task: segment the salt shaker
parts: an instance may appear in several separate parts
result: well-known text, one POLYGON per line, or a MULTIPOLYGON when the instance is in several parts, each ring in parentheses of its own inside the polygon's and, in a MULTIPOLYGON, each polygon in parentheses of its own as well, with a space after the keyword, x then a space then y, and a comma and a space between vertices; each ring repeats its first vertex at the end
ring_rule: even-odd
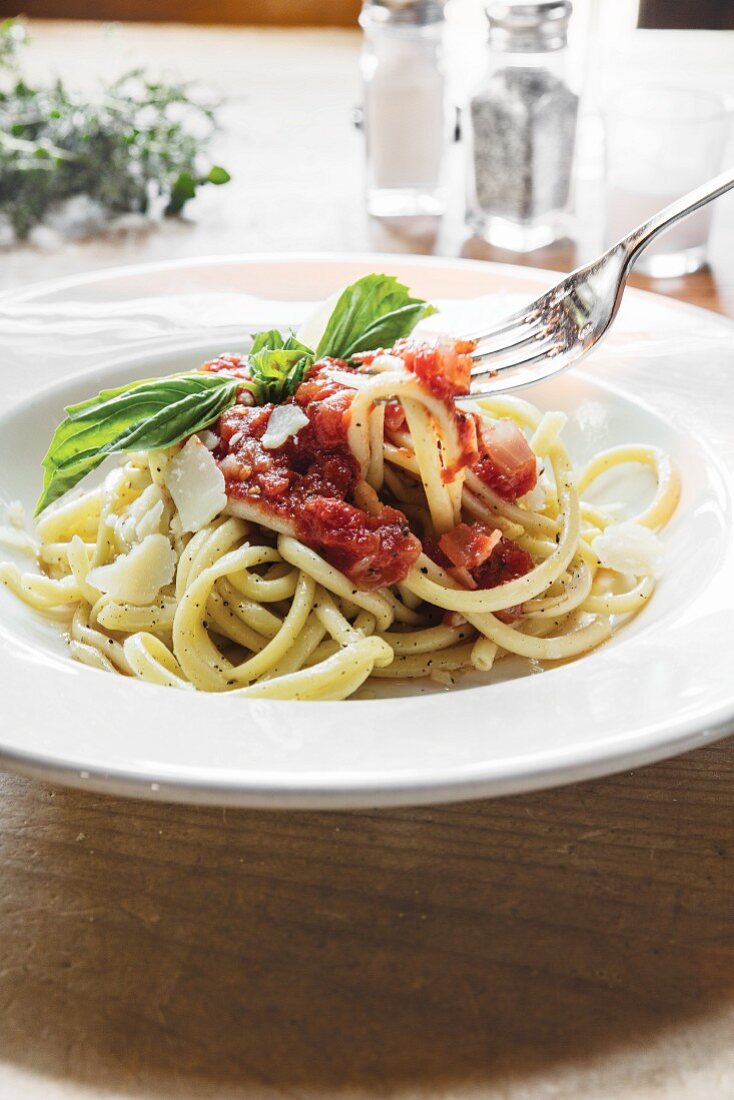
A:
POLYGON ((489 26, 489 53, 487 69, 470 99, 464 135, 467 148, 467 220, 474 232, 497 246, 523 252, 540 248, 567 234, 578 101, 568 82, 567 29, 573 6, 568 0, 537 0, 533 3, 490 3, 486 9, 489 26))
POLYGON ((443 67, 444 0, 365 0, 359 17, 364 34, 362 68, 364 101, 363 119, 366 141, 366 180, 368 213, 379 217, 427 215, 439 215, 444 212, 446 201, 444 171, 451 126, 443 67))

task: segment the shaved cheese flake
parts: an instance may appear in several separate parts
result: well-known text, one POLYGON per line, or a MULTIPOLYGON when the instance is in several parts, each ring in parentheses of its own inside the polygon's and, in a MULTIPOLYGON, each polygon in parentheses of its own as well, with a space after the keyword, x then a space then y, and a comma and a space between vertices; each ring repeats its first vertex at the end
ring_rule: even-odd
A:
POLYGON ((651 575, 658 578, 663 570, 664 548, 663 543, 648 527, 632 522, 624 522, 609 526, 592 541, 592 549, 602 566, 620 573, 638 576, 651 575))
POLYGON ((223 510, 227 502, 224 477, 210 452, 196 436, 192 436, 185 445, 171 460, 165 473, 165 485, 178 511, 184 531, 196 532, 205 526, 223 510))
POLYGON ((137 538, 140 541, 149 535, 159 531, 164 511, 164 503, 162 499, 158 499, 147 512, 146 511, 136 524, 135 531, 137 538))
POLYGON ((133 547, 129 553, 120 556, 111 563, 91 569, 86 578, 88 584, 111 597, 114 601, 138 605, 146 605, 153 602, 162 588, 170 584, 173 579, 176 563, 176 555, 166 537, 161 534, 151 534, 133 547))
POLYGON ((14 526, 10 526, 0 525, 0 545, 8 549, 22 553, 32 557, 37 555, 39 547, 37 543, 30 535, 14 526))
POLYGON ((276 449, 284 445, 289 438, 296 436, 301 429, 309 423, 308 417, 299 406, 292 404, 284 404, 275 407, 269 419, 266 430, 261 439, 262 446, 266 449, 276 449))
POLYGON ((204 429, 198 433, 198 437, 206 448, 210 451, 215 450, 220 441, 219 436, 214 432, 208 429, 204 429))
POLYGON ((371 364, 372 371, 402 371, 407 373, 403 360, 396 356, 386 353, 375 357, 371 364))
POLYGON ((227 474, 235 477, 239 472, 240 468, 240 463, 235 454, 229 453, 219 462, 219 467, 223 474, 227 474))
POLYGON ((165 498, 162 488, 154 482, 138 497, 112 525, 118 537, 128 548, 135 542, 140 542, 146 535, 158 532, 160 528, 160 519, 164 512, 165 498))
POLYGON ((22 504, 18 499, 9 503, 7 509, 7 517, 10 524, 17 529, 23 529, 25 522, 25 510, 22 504))
POLYGON ((302 323, 296 333, 296 339, 306 346, 315 350, 320 342, 332 313, 342 293, 341 289, 332 294, 328 298, 313 309, 302 323))

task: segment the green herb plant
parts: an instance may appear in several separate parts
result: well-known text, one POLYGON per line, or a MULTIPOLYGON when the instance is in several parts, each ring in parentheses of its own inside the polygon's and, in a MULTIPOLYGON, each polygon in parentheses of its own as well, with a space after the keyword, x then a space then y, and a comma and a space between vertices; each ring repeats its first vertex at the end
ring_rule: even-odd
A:
POLYGON ((13 19, 0 24, 0 212, 10 223, 17 237, 22 239, 52 211, 73 196, 86 195, 111 216, 133 213, 147 214, 161 206, 165 214, 178 214, 203 184, 224 185, 231 178, 223 167, 206 165, 202 160, 215 127, 213 106, 195 100, 188 85, 152 81, 140 70, 131 71, 91 96, 78 94, 61 81, 39 88, 22 78, 19 59, 25 42, 23 26, 13 19))
POLYGON ((257 404, 282 403, 292 396, 317 360, 326 356, 347 360, 358 352, 391 346, 396 340, 409 335, 420 319, 436 312, 433 306, 410 296, 407 288, 388 275, 368 275, 342 291, 315 352, 291 335, 285 337, 275 329, 255 335, 247 360, 247 377, 233 377, 224 373, 192 372, 136 382, 100 393, 95 397, 64 409, 67 415, 56 430, 43 463, 45 484, 36 508, 36 515, 74 486, 110 454, 169 447, 213 423, 236 401, 239 390, 249 390, 257 404))

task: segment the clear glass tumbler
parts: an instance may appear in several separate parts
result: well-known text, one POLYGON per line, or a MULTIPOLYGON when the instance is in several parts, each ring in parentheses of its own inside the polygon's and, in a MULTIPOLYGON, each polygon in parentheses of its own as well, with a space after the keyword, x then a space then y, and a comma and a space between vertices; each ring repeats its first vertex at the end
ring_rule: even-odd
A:
MULTIPOLYGON (((607 243, 612 244, 665 205, 714 176, 721 168, 729 121, 725 104, 714 94, 681 87, 640 86, 627 89, 615 97, 606 114, 607 138, 607 243)), ((670 228, 647 248, 635 265, 637 271, 655 277, 676 277, 696 271, 705 264, 713 207, 709 205, 670 228)))

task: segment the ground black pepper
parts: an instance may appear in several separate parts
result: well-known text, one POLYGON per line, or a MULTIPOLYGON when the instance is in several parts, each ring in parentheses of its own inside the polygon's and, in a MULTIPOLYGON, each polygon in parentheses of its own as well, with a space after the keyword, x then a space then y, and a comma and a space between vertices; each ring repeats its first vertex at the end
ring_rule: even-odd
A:
POLYGON ((532 250, 563 235, 570 194, 578 105, 578 98, 565 80, 567 30, 572 11, 570 0, 536 0, 518 5, 495 0, 486 8, 489 22, 489 66, 482 82, 470 98, 466 117, 469 183, 467 219, 476 232, 498 245, 523 251, 532 250))
POLYGON ((523 222, 563 209, 569 198, 578 101, 577 97, 558 77, 543 69, 510 67, 496 72, 483 92, 472 99, 470 109, 473 132, 473 153, 476 200, 484 213, 523 222))

